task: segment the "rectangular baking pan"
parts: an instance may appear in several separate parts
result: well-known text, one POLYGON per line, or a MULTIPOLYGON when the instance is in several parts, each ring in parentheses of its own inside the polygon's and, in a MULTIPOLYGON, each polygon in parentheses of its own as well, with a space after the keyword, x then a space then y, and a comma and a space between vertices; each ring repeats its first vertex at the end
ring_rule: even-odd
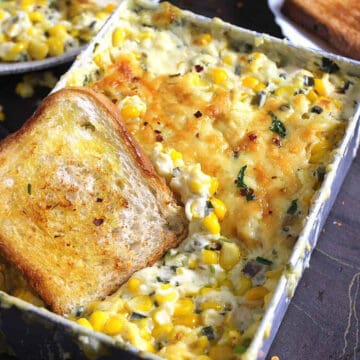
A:
MULTIPOLYGON (((6 349, 9 353, 25 359, 79 359, 88 358, 111 359, 160 359, 154 355, 140 352, 133 347, 119 342, 103 334, 91 331, 45 309, 41 309, 0 291, 0 350, 6 349)), ((343 139, 334 153, 333 161, 327 168, 327 174, 319 192, 314 200, 303 229, 295 245, 287 265, 287 271, 281 276, 269 306, 247 351, 241 358, 245 360, 260 360, 265 358, 304 270, 308 266, 311 254, 315 246, 321 230, 358 148, 360 139, 360 106, 358 102, 355 112, 349 120, 343 139)), ((253 44, 256 49, 272 57, 277 55, 291 57, 293 64, 306 68, 305 64, 316 61, 320 63, 322 57, 326 56, 336 62, 344 73, 360 76, 360 62, 355 61, 320 51, 313 51, 292 45, 283 40, 218 21, 184 11, 185 19, 204 28, 215 28, 222 31, 226 30, 232 41, 253 44)), ((92 60, 95 45, 106 48, 110 45, 111 32, 116 26, 118 17, 128 0, 124 0, 89 45, 76 60, 69 71, 61 78, 53 91, 63 88, 74 73, 85 78, 95 70, 92 60)), ((153 8, 158 6, 156 1, 135 0, 139 6, 153 8)))

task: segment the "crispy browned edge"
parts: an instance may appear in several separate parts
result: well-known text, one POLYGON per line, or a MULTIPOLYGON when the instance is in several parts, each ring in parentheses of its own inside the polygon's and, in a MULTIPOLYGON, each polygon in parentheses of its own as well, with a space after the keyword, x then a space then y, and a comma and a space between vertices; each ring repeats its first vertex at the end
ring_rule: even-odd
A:
MULTIPOLYGON (((348 56, 355 59, 360 60, 360 34, 354 35, 349 33, 346 29, 335 26, 331 22, 331 17, 328 17, 330 21, 326 23, 321 15, 317 16, 317 12, 313 10, 316 6, 316 1, 314 1, 310 4, 311 8, 309 9, 306 2, 301 2, 298 0, 285 0, 284 4, 281 9, 284 14, 297 23, 301 25, 327 42, 328 44, 333 46, 341 55, 348 56)), ((329 7, 330 5, 330 0, 329 1, 329 7)))
MULTIPOLYGON (((177 246, 187 235, 187 221, 183 210, 177 211, 176 214, 167 214, 168 205, 172 208, 177 206, 175 198, 163 179, 158 176, 150 161, 133 137, 127 132, 126 127, 116 106, 109 100, 105 96, 87 88, 73 87, 70 87, 60 90, 44 99, 33 115, 24 124, 21 129, 6 138, 0 142, 0 153, 6 152, 11 156, 11 146, 22 139, 20 138, 35 126, 38 118, 42 116, 57 100, 60 97, 70 95, 76 93, 84 95, 90 98, 109 115, 109 119, 113 122, 133 159, 143 174, 156 198, 163 215, 168 222, 169 227, 169 231, 164 232, 165 238, 159 245, 161 244, 148 260, 145 266, 150 266, 160 259, 169 248, 177 246)), ((5 245, 5 235, 0 233, 0 248, 6 259, 18 269, 28 281, 32 288, 37 292, 53 311, 60 314, 64 314, 70 312, 71 308, 65 304, 61 304, 53 298, 47 286, 43 287, 44 275, 42 272, 34 271, 26 260, 24 262, 13 252, 5 245)), ((117 289, 120 283, 113 283, 101 288, 102 292, 99 297, 104 297, 109 295, 117 289)))

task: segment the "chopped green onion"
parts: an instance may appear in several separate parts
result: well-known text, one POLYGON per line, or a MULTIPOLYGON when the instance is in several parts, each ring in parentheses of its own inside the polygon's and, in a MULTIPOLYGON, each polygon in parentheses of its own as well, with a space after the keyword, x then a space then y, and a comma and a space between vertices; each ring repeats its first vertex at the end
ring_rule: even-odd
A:
POLYGON ((322 60, 322 62, 320 66, 320 70, 326 73, 330 73, 329 74, 338 72, 340 69, 338 65, 336 63, 329 59, 325 57, 323 57, 322 60))
POLYGON ((237 354, 241 354, 245 353, 247 349, 251 343, 252 340, 249 338, 245 338, 242 343, 243 344, 239 344, 234 348, 234 352, 237 354))
POLYGON ((287 214, 293 215, 297 212, 298 208, 297 199, 296 199, 292 201, 290 206, 287 211, 287 214))
POLYGON ((27 191, 30 196, 32 193, 32 186, 29 182, 27 185, 27 191))
POLYGON ((284 125, 280 119, 271 111, 269 113, 272 119, 272 124, 270 128, 271 131, 276 133, 280 135, 281 137, 285 137, 286 135, 286 129, 284 125))
POLYGON ((272 261, 262 257, 258 256, 257 258, 256 256, 256 261, 259 263, 266 265, 272 265, 273 263, 272 261))

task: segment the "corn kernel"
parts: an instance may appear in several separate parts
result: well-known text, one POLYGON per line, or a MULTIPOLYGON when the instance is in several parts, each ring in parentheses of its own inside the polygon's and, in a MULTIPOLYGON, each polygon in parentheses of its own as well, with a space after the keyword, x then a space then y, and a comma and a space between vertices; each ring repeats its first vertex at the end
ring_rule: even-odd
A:
POLYGON ((81 318, 77 320, 76 319, 76 323, 89 329, 92 329, 92 326, 89 321, 85 318, 81 318))
POLYGON ((233 63, 233 58, 229 55, 225 55, 222 59, 224 63, 228 65, 232 65, 233 63))
POLYGON ((306 95, 308 99, 312 102, 315 102, 317 100, 318 96, 314 90, 310 90, 307 94, 308 95, 306 95))
POLYGON ((236 294, 241 296, 245 294, 252 286, 252 280, 245 276, 240 276, 238 281, 236 284, 235 288, 236 294))
POLYGON ((103 311, 96 311, 92 313, 89 319, 89 321, 95 331, 102 331, 103 328, 109 317, 109 314, 103 311))
POLYGON ((202 191, 203 187, 203 183, 197 180, 192 180, 189 185, 190 191, 194 193, 194 194, 198 194, 200 195, 202 191))
POLYGON ((111 3, 107 5, 106 6, 104 9, 104 11, 108 12, 106 13, 110 13, 112 12, 116 9, 117 5, 118 4, 111 4, 111 3))
POLYGON ((202 34, 195 39, 194 42, 196 45, 203 46, 209 45, 212 40, 212 35, 208 33, 204 33, 206 34, 202 34))
POLYGON ((280 268, 273 270, 267 271, 265 274, 267 278, 276 278, 280 277, 283 271, 283 268, 280 267, 280 268))
POLYGON ((228 289, 233 289, 233 285, 231 281, 232 280, 226 279, 221 283, 221 286, 224 286, 230 288, 228 289))
POLYGON ((219 312, 221 311, 223 307, 219 302, 213 301, 207 301, 203 303, 202 302, 201 308, 202 310, 213 309, 219 312))
POLYGON ((11 51, 16 54, 18 54, 26 50, 28 45, 26 42, 22 41, 19 42, 18 42, 12 47, 11 51))
POLYGON ((114 47, 116 47, 122 44, 124 41, 126 37, 126 33, 123 29, 118 27, 118 28, 115 29, 112 35, 112 43, 114 47))
POLYGON ((258 286, 250 289, 246 292, 244 296, 245 296, 246 300, 251 301, 262 300, 269 291, 268 289, 262 286, 258 286))
POLYGON ((150 311, 153 306, 153 303, 150 297, 146 295, 141 295, 132 298, 126 303, 126 307, 129 311, 142 312, 146 312, 150 311))
POLYGON ((203 249, 205 250, 202 250, 202 259, 203 263, 209 265, 214 264, 218 264, 219 259, 219 255, 216 251, 203 249))
POLYGON ((34 89, 32 85, 27 82, 19 82, 16 86, 15 90, 16 94, 22 97, 22 98, 26 98, 31 97, 34 93, 34 89))
POLYGON ((220 251, 219 263, 221 267, 225 270, 229 271, 230 270, 239 262, 240 258, 240 250, 238 246, 234 243, 223 242, 222 247, 220 251))
POLYGON ((108 18, 109 14, 107 12, 103 11, 100 11, 94 14, 94 15, 97 19, 104 20, 108 18))
POLYGON ((0 122, 1 122, 5 120, 5 116, 4 112, 0 111, 0 122))
POLYGON ((125 329, 126 322, 127 322, 124 316, 118 314, 110 317, 106 322, 103 327, 103 332, 111 336, 119 334, 125 329))
POLYGON ((189 314, 194 312, 195 308, 192 299, 188 298, 181 298, 176 302, 174 310, 174 316, 181 316, 189 314))
POLYGON ((153 337, 157 339, 161 339, 167 337, 173 328, 174 327, 170 324, 163 324, 165 325, 156 326, 153 328, 152 333, 153 337))
POLYGON ((289 98, 293 96, 295 91, 294 87, 290 86, 282 86, 275 90, 275 95, 281 97, 289 98))
POLYGON ((33 41, 30 41, 28 49, 28 52, 31 58, 35 60, 41 60, 45 58, 47 56, 48 52, 48 46, 46 43, 39 41, 31 40, 33 41))
POLYGON ((228 78, 228 74, 225 69, 217 68, 212 70, 212 78, 215 84, 220 85, 224 83, 228 78))
POLYGON ((205 229, 210 232, 210 233, 215 235, 220 233, 220 225, 217 217, 215 213, 213 212, 210 213, 210 214, 203 219, 202 224, 205 229))
POLYGON ((211 195, 215 194, 215 193, 218 189, 219 185, 219 182, 217 178, 213 177, 212 177, 210 181, 210 183, 209 194, 211 195))
POLYGON ((246 87, 250 88, 254 90, 257 85, 259 84, 259 80, 257 78, 251 77, 246 77, 242 79, 242 85, 246 87))
POLYGON ((57 37, 61 39, 64 39, 67 35, 67 29, 65 25, 63 24, 56 24, 56 25, 49 29, 49 34, 52 36, 57 37))
POLYGON ((171 149, 169 153, 170 153, 170 156, 173 161, 175 161, 182 160, 183 158, 181 153, 173 149, 171 149))
POLYGON ((177 293, 175 291, 171 291, 165 294, 155 294, 154 297, 155 301, 160 305, 168 302, 172 302, 176 301, 177 297, 177 293))
POLYGON ((196 258, 190 258, 188 262, 188 265, 189 269, 196 269, 198 265, 198 259, 196 258))
POLYGON ((228 345, 214 345, 216 346, 212 346, 209 352, 209 357, 214 360, 229 360, 233 358, 233 349, 228 345))
POLYGON ((327 94, 326 86, 325 85, 323 80, 321 79, 315 78, 314 81, 314 88, 318 95, 322 96, 326 96, 327 94))
POLYGON ((216 198, 212 198, 210 201, 214 209, 214 211, 219 220, 223 220, 227 210, 225 204, 220 200, 216 198))
POLYGON ((135 294, 139 291, 141 283, 142 283, 141 280, 135 277, 131 277, 128 282, 127 285, 128 289, 130 293, 135 294))
POLYGON ((173 324, 176 325, 181 325, 186 326, 192 328, 194 328, 198 326, 200 322, 200 317, 198 314, 194 313, 193 314, 189 314, 184 316, 175 316, 173 319, 173 324))
POLYGON ((105 65, 101 55, 100 54, 96 54, 93 59, 94 63, 100 68, 104 68, 105 65))
POLYGON ((262 83, 259 83, 259 84, 255 86, 254 91, 257 92, 258 92, 266 88, 266 85, 262 83))
POLYGON ((5 11, 1 9, 0 10, 0 22, 3 18, 4 20, 5 14, 6 16, 6 11, 5 11))
POLYGON ((129 119, 139 117, 141 114, 141 110, 139 107, 131 105, 125 105, 121 110, 121 114, 125 119, 129 119))
POLYGON ((207 337, 208 336, 201 336, 196 342, 194 345, 195 345, 196 349, 202 351, 200 352, 204 352, 207 349, 209 345, 209 341, 207 337))
POLYGON ((205 295, 212 291, 214 291, 214 289, 209 287, 204 287, 200 289, 200 295, 205 295))
POLYGON ((56 37, 52 36, 48 38, 47 43, 49 48, 49 52, 50 56, 57 56, 61 55, 64 51, 64 44, 62 40, 56 37))
POLYGON ((29 17, 30 19, 33 23, 40 22, 44 21, 44 14, 38 11, 34 11, 29 13, 29 17))
POLYGON ((162 284, 160 285, 160 289, 165 290, 169 289, 173 286, 169 283, 165 283, 167 284, 162 284))
POLYGON ((235 329, 231 329, 227 331, 227 337, 233 346, 234 345, 241 343, 242 337, 239 330, 235 329))

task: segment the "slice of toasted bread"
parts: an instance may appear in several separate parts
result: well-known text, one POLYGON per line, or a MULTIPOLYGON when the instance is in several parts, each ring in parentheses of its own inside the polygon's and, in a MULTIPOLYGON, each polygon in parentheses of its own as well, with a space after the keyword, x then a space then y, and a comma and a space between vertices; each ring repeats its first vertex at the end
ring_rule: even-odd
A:
POLYGON ((306 28, 323 39, 335 48, 340 54, 360 60, 360 0, 285 0, 282 10, 285 15, 306 28))
POLYGON ((158 177, 149 161, 125 129, 116 107, 104 97, 88 89, 68 88, 55 93, 44 100, 32 118, 17 132, 0 143, 0 247, 6 258, 17 267, 52 310, 60 314, 70 313, 78 306, 104 297, 114 291, 137 270, 154 263, 170 248, 176 246, 186 235, 187 224, 182 208, 177 205, 173 196, 163 180, 158 177))

